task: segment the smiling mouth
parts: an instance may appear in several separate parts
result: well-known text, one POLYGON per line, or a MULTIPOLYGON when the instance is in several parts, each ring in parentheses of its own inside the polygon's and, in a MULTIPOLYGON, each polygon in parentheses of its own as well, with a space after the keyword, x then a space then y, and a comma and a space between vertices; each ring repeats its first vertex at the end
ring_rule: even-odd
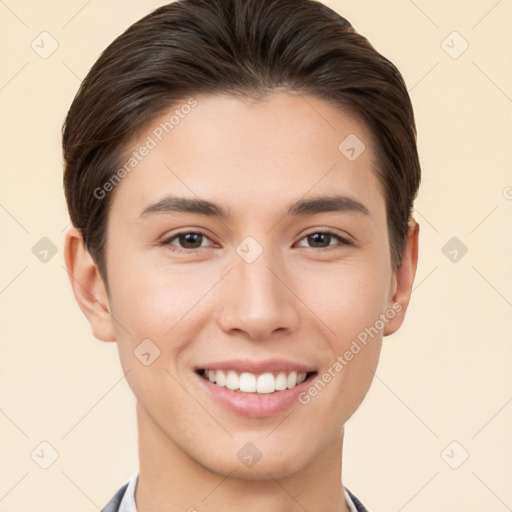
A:
POLYGON ((295 371, 287 372, 270 372, 255 374, 248 372, 244 372, 240 373, 234 370, 220 370, 198 369, 196 373, 217 386, 242 393, 261 394, 267 394, 276 393, 297 387, 305 381, 315 376, 317 372, 299 373, 295 371))

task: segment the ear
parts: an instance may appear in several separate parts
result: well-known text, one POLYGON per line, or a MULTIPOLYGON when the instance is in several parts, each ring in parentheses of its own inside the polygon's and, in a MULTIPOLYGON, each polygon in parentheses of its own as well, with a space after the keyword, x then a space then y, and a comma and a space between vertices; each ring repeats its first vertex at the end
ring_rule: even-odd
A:
POLYGON ((392 289, 394 293, 390 299, 389 308, 395 311, 395 315, 386 324, 383 334, 387 336, 392 334, 398 330, 404 321, 406 311, 409 303, 417 267, 418 257, 419 231, 419 224, 414 220, 409 229, 400 267, 395 271, 393 277, 394 285, 392 289))
POLYGON ((86 248, 80 231, 72 225, 67 231, 65 235, 64 254, 65 262, 74 295, 82 311, 91 325, 93 335, 98 339, 104 341, 116 341, 112 320, 108 296, 103 281, 93 260, 86 248))

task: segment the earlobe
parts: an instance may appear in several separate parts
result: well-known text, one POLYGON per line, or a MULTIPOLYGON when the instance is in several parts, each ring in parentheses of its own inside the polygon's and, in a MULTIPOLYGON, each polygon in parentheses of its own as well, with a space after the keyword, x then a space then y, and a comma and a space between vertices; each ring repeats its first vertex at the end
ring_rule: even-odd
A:
POLYGON ((387 323, 383 333, 385 337, 392 334, 398 330, 403 323, 410 299, 411 294, 417 267, 418 257, 419 233, 420 225, 414 220, 409 228, 406 242, 403 253, 402 263, 396 271, 394 278, 396 282, 396 290, 393 296, 390 300, 389 308, 394 310, 394 315, 387 323))
POLYGON ((109 302, 104 283, 96 266, 91 256, 85 247, 82 236, 79 230, 72 226, 65 233, 64 255, 66 267, 73 292, 79 306, 91 325, 93 335, 98 339, 104 341, 116 341, 110 310, 109 302))

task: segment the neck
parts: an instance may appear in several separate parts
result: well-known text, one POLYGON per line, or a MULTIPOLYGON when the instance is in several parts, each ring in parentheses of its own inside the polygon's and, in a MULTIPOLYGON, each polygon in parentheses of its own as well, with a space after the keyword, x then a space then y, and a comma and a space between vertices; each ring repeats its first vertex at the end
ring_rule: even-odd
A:
POLYGON ((264 510, 268 512, 292 512, 300 510, 321 510, 327 512, 349 512, 342 484, 342 453, 344 429, 339 430, 320 453, 303 468, 282 478, 275 478, 268 472, 268 478, 254 480, 235 478, 215 472, 193 459, 171 440, 158 426, 141 406, 137 403, 137 416, 139 443, 139 476, 135 494, 137 512, 160 511, 181 511, 196 512, 206 510, 210 512, 226 512, 242 510, 252 512, 264 510))

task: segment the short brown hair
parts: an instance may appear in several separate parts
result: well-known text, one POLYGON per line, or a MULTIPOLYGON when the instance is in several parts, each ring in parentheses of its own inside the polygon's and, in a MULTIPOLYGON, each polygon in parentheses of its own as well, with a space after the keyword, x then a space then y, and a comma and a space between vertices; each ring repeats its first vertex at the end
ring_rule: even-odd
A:
POLYGON ((106 283, 105 248, 108 214, 113 192, 98 200, 94 192, 114 175, 123 161, 123 153, 128 143, 143 126, 189 95, 225 93, 248 98, 260 98, 273 89, 283 88, 323 99, 357 115, 369 129, 378 163, 376 173, 385 196, 392 266, 396 269, 401 265, 403 250, 421 177, 421 173, 416 144, 416 129, 412 105, 402 76, 393 64, 374 49, 367 39, 358 33, 347 20, 323 4, 314 0, 180 0, 160 7, 131 26, 107 47, 89 71, 74 99, 63 126, 64 188, 71 221, 80 231, 87 247, 106 283))

